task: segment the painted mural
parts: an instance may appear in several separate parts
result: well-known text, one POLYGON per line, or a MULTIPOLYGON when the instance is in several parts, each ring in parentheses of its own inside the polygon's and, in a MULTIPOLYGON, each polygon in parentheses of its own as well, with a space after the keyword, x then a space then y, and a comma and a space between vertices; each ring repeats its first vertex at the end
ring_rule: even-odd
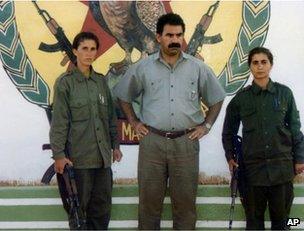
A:
MULTIPOLYGON (((73 66, 73 54, 71 54, 71 44, 75 35, 81 31, 91 31, 99 37, 101 43, 97 59, 94 63, 94 69, 104 75, 111 89, 116 85, 130 65, 158 50, 158 45, 155 39, 155 25, 158 17, 167 12, 174 12, 181 15, 186 25, 185 38, 183 46, 184 51, 194 55, 198 53, 213 70, 228 95, 220 115, 210 134, 201 140, 200 165, 200 173, 207 176, 217 176, 230 178, 221 144, 221 130, 226 106, 229 101, 238 91, 251 82, 251 78, 247 63, 248 52, 252 47, 264 45, 272 50, 275 58, 272 79, 288 86, 293 90, 303 124, 304 112, 302 74, 304 55, 304 34, 299 28, 304 16, 300 13, 304 10, 304 2, 265 1, 112 1, 0 1, 0 108, 0 182, 4 180, 39 181, 44 172, 52 162, 50 150, 43 151, 41 147, 48 149, 49 118, 53 95, 53 86, 57 77, 73 66), (17 161, 21 156, 25 161, 17 161), (11 163, 11 158, 16 161, 11 163)), ((117 113, 119 117, 119 133, 122 147, 125 158, 121 163, 112 165, 115 179, 128 178, 136 179, 138 140, 136 135, 124 118, 123 114, 117 105, 117 113)), ((135 111, 140 109, 140 97, 134 105, 135 111)), ((202 104, 202 111, 209 110, 202 104)))
MULTIPOLYGON (((71 45, 72 39, 79 31, 90 31, 97 34, 101 42, 101 48, 93 68, 105 75, 111 88, 116 84, 131 64, 148 55, 157 51, 158 47, 155 37, 155 26, 158 17, 167 12, 174 12, 179 14, 184 18, 186 25, 186 30, 184 46, 186 52, 194 55, 198 52, 214 70, 218 78, 228 95, 233 95, 245 85, 249 75, 249 70, 246 62, 248 51, 253 47, 263 45, 266 38, 269 25, 270 13, 270 2, 261 1, 228 2, 220 1, 188 2, 172 2, 150 1, 138 2, 132 1, 78 2, 74 1, 60 2, 20 2, 2 1, 0 5, 0 58, 7 75, 25 100, 40 107, 48 113, 52 102, 52 93, 53 85, 57 77, 71 66, 74 60, 71 45)), ((123 118, 122 114, 118 107, 119 122, 121 143, 136 143, 137 137, 123 118)), ((140 102, 134 104, 135 109, 139 107, 140 102)))

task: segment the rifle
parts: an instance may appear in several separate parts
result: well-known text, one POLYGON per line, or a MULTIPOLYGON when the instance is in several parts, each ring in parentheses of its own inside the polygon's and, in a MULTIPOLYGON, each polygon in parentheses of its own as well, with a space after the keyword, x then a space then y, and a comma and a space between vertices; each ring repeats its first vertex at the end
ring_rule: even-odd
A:
POLYGON ((54 163, 50 165, 44 174, 41 180, 41 183, 48 185, 55 174, 54 165, 54 163))
POLYGON ((65 194, 65 201, 64 205, 68 205, 69 206, 64 208, 68 211, 69 217, 69 224, 71 229, 78 229, 82 228, 85 223, 84 221, 79 218, 79 213, 78 211, 80 206, 79 202, 77 189, 76 185, 74 172, 73 167, 68 165, 65 165, 64 171, 62 175, 60 174, 57 175, 57 179, 62 177, 65 185, 66 186, 60 189, 60 193, 65 194))
POLYGON ((54 36, 58 42, 55 44, 48 44, 41 42, 39 47, 39 51, 40 50, 47 52, 54 52, 61 51, 66 53, 66 54, 60 64, 63 66, 70 60, 73 64, 76 64, 76 57, 73 52, 72 46, 70 42, 66 36, 62 28, 58 24, 55 20, 55 19, 50 16, 48 12, 40 8, 35 0, 32 1, 32 2, 36 8, 39 14, 43 19, 48 28, 54 36))
MULTIPOLYGON (((41 180, 41 183, 48 185, 55 174, 56 174, 54 168, 54 164, 53 164, 49 166, 49 167, 44 174, 41 180)), ((45 109, 46 111, 47 116, 49 124, 51 124, 52 116, 52 107, 50 106, 45 109)), ((42 146, 42 150, 51 150, 51 148, 50 144, 43 144, 42 146)))
POLYGON ((231 189, 231 197, 232 199, 230 208, 229 221, 229 230, 233 229, 232 228, 233 218, 234 215, 235 201, 237 197, 237 191, 239 191, 240 198, 244 196, 244 174, 243 172, 244 170, 242 162, 242 147, 241 149, 242 143, 242 139, 241 137, 237 135, 233 137, 233 143, 235 156, 235 160, 238 165, 238 167, 234 167, 233 170, 230 187, 231 189))
POLYGON ((218 0, 216 3, 210 6, 206 14, 203 15, 200 21, 196 26, 195 30, 190 40, 185 52, 189 54, 194 56, 195 54, 200 52, 201 49, 203 44, 212 44, 217 43, 222 41, 221 33, 213 36, 205 36, 205 33, 209 27, 211 23, 214 14, 219 4, 218 0))

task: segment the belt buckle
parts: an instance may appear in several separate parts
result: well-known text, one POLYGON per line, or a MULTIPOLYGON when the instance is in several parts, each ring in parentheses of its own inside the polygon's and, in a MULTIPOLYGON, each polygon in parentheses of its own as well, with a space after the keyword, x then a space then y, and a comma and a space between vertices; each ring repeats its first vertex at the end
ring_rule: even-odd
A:
POLYGON ((166 131, 165 136, 167 139, 171 139, 169 136, 173 134, 172 132, 167 132, 166 131))

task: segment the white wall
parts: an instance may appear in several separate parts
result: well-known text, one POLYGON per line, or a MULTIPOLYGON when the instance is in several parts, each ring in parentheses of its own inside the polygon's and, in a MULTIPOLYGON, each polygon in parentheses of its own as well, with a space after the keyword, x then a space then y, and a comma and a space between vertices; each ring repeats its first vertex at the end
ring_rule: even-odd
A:
MULTIPOLYGON (((48 133, 49 127, 44 110, 35 105, 28 103, 16 89, 0 66, 0 181, 10 180, 29 181, 35 181, 40 179, 43 173, 53 160, 50 159, 51 153, 48 151, 42 151, 41 147, 43 143, 48 143, 48 133)), ((272 79, 287 85, 293 90, 303 123, 304 113, 304 88, 303 78, 304 56, 304 34, 303 29, 304 13, 304 2, 275 1, 271 3, 271 12, 270 27, 265 46, 271 49, 274 55, 274 65, 272 73, 272 79)), ((224 104, 224 107, 218 119, 209 135, 201 140, 200 166, 200 170, 210 175, 224 175, 228 176, 227 166, 224 158, 224 154, 221 143, 221 132, 224 114, 227 103, 230 99, 230 96, 224 104)), ((124 154, 124 158, 121 163, 113 164, 114 178, 132 178, 136 177, 137 156, 138 146, 122 146, 122 150, 124 154)))

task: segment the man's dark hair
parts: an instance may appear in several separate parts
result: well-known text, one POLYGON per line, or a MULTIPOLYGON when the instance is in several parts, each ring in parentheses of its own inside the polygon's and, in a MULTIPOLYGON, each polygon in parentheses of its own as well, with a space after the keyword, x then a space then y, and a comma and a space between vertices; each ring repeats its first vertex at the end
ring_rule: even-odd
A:
POLYGON ((261 53, 265 54, 268 58, 272 66, 273 64, 273 56, 270 50, 264 47, 255 47, 257 48, 253 48, 249 53, 248 58, 248 65, 250 66, 252 59, 252 58, 255 54, 259 54, 261 53))
POLYGON ((73 41, 72 48, 77 50, 78 46, 79 48, 80 43, 84 41, 85 40, 93 40, 95 41, 97 50, 98 50, 99 46, 99 42, 98 38, 94 33, 90 32, 79 32, 81 33, 77 34, 73 41))
POLYGON ((163 31, 165 25, 169 24, 170 25, 178 26, 178 25, 182 26, 183 34, 185 31, 185 25, 183 19, 177 14, 171 13, 167 13, 169 14, 165 14, 158 18, 157 24, 156 33, 161 35, 163 31))

